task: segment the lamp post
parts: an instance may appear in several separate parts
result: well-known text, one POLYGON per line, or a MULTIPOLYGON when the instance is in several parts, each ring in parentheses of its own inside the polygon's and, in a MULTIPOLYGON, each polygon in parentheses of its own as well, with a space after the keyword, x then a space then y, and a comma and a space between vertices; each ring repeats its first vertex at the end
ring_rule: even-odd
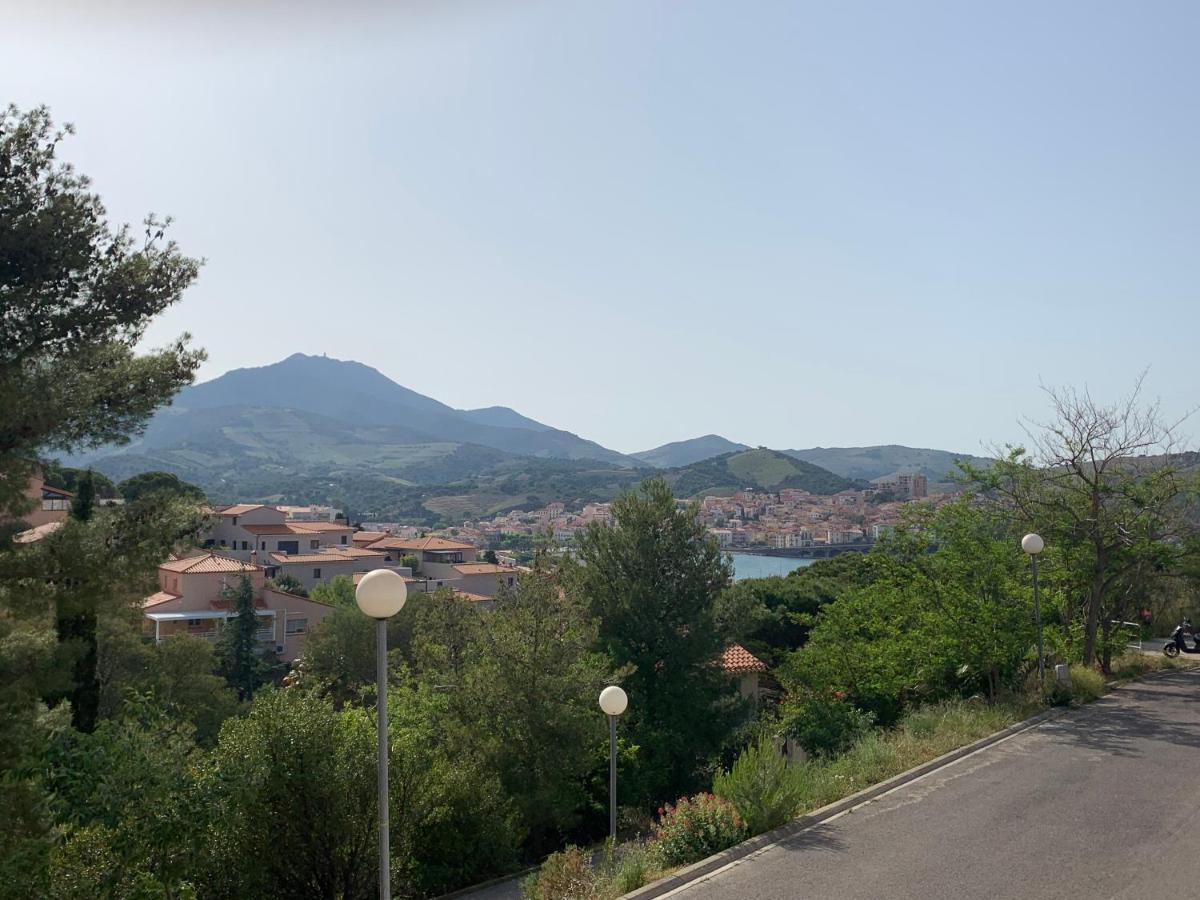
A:
POLYGON ((616 841, 617 798, 616 791, 616 766, 617 750, 616 727, 617 718, 627 709, 628 697, 622 688, 612 685, 603 689, 599 697, 599 706, 608 717, 610 738, 610 837, 614 845, 616 841))
POLYGON ((376 620, 377 650, 378 794, 379 818, 379 900, 390 900, 390 858, 388 764, 389 749, 387 715, 387 620, 402 609, 406 600, 406 586, 402 577, 390 569, 380 569, 369 572, 363 576, 356 588, 355 595, 356 603, 362 613, 376 620))
POLYGON ((1037 558, 1044 548, 1044 541, 1041 536, 1035 533, 1030 533, 1023 537, 1021 543, 1022 550, 1029 556, 1032 568, 1033 594, 1035 621, 1037 633, 1039 686, 1044 685, 1045 664, 1039 592, 1037 558))

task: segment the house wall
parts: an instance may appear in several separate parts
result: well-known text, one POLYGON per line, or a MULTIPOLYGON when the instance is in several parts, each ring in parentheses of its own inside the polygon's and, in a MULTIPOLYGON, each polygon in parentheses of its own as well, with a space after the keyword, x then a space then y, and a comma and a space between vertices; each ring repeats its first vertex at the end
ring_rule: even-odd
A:
MULTIPOLYGON (((223 588, 236 589, 240 582, 240 575, 228 573, 177 573, 160 568, 158 572, 161 590, 181 595, 182 601, 169 601, 182 603, 181 609, 207 609, 212 601, 222 599, 223 588)), ((261 569, 246 573, 256 594, 262 590, 266 577, 261 569)), ((169 611, 164 603, 162 611, 169 611)))
POLYGON ((316 624, 333 614, 333 607, 303 598, 268 589, 263 592, 263 598, 269 608, 276 610, 276 631, 275 650, 280 658, 289 662, 301 655, 307 635, 316 624), (288 634, 288 621, 296 622, 301 620, 305 623, 303 632, 288 634))
POLYGON ((39 476, 32 476, 24 493, 32 507, 28 513, 19 517, 32 528, 53 522, 65 521, 69 514, 69 501, 65 509, 43 509, 43 503, 42 492, 44 488, 44 480, 39 476))
POLYGON ((207 541, 211 540, 217 546, 223 545, 231 551, 230 555, 236 555, 242 559, 247 558, 249 551, 256 548, 256 537, 240 526, 247 524, 255 525, 262 524, 285 524, 286 515, 273 507, 261 507, 237 516, 218 515, 210 531, 203 537, 207 541))

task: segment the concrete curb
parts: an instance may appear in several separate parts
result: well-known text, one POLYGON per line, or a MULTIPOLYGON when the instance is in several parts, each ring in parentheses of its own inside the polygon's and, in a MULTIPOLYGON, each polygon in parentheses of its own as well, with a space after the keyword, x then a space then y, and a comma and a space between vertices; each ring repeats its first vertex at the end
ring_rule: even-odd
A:
POLYGON ((622 896, 619 900, 652 900, 700 879, 733 862, 780 843, 841 814, 872 801, 880 796, 973 753, 1048 721, 1065 715, 1069 708, 1061 707, 1042 712, 981 739, 946 753, 923 764, 812 812, 691 865, 622 896))
MULTIPOLYGON (((863 805, 897 788, 905 785, 969 755, 1073 711, 1086 708, 1063 706, 1047 710, 976 741, 951 751, 921 765, 812 812, 691 865, 622 896, 619 900, 653 900, 704 877, 729 864, 780 843, 841 814, 863 805)), ((1188 669, 1165 669, 1117 682, 1108 683, 1106 694, 1138 682, 1178 673, 1188 669)))

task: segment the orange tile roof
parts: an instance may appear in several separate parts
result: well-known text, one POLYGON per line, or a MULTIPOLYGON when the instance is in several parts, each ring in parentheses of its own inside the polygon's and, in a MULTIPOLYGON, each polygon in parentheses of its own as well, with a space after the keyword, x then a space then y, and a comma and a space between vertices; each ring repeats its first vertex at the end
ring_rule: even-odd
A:
POLYGON ((193 574, 200 573, 240 573, 257 571, 258 567, 242 561, 212 553, 203 555, 168 561, 158 567, 172 572, 193 574))
POLYGON ((372 551, 360 548, 340 547, 324 547, 308 552, 291 554, 284 552, 272 552, 268 554, 271 558, 281 564, 285 563, 314 561, 347 562, 366 558, 373 559, 383 559, 386 554, 381 551, 372 551))
POLYGON ((379 548, 385 549, 433 551, 474 550, 474 545, 433 536, 422 538, 410 538, 386 537, 369 545, 370 549, 379 548))
POLYGON ((514 571, 512 567, 507 567, 496 564, 485 562, 473 562, 454 565, 455 570, 465 575, 470 574, 501 574, 514 571))
POLYGON ((225 516, 238 516, 257 509, 265 508, 265 504, 234 504, 220 509, 219 514, 225 516))
POLYGON ((159 591, 144 599, 143 604, 144 608, 155 606, 169 601, 179 599, 180 595, 164 591, 159 591))
POLYGON ((739 644, 731 644, 723 652, 720 658, 720 665, 725 672, 735 674, 739 673, 758 672, 766 671, 768 666, 739 644))
POLYGON ((21 532, 15 535, 12 539, 14 543, 22 544, 33 543, 42 539, 62 527, 63 521, 52 521, 21 532))
POLYGON ((481 602, 494 601, 496 598, 469 592, 457 590, 454 590, 454 597, 458 599, 463 599, 472 602, 481 602))
POLYGON ((305 532, 299 530, 292 525, 279 523, 265 523, 263 524, 244 524, 239 526, 246 531, 256 535, 287 534, 304 534, 305 532))
POLYGON ((356 543, 370 543, 381 539, 388 536, 388 532, 378 531, 358 531, 353 534, 352 540, 356 543))
POLYGON ((294 521, 289 524, 298 530, 317 533, 321 532, 338 531, 353 531, 352 526, 344 523, 340 524, 333 522, 312 522, 294 521))
POLYGON ((310 553, 302 553, 292 554, 271 552, 269 556, 278 564, 296 563, 340 563, 353 562, 353 557, 333 552, 319 552, 315 551, 310 553))

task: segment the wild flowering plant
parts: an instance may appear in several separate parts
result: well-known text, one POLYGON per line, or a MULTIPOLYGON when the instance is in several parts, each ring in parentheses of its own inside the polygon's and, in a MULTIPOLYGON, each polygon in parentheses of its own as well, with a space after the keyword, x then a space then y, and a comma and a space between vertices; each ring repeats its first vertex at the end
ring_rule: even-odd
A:
POLYGON ((680 798, 675 805, 667 804, 658 809, 659 818, 654 828, 653 850, 663 865, 672 866, 694 862, 734 845, 749 836, 748 828, 733 804, 710 793, 702 793, 689 798, 680 798))

